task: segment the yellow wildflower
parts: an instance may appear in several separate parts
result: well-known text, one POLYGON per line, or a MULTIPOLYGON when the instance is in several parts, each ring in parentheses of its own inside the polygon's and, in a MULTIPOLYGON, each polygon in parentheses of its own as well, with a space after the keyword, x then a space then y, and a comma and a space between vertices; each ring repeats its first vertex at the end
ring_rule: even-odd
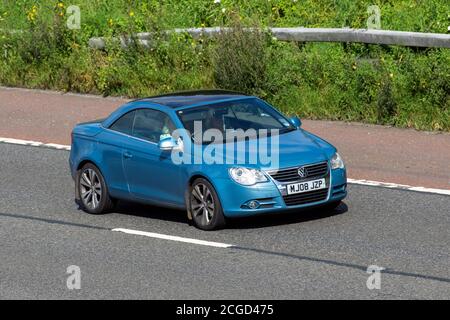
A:
POLYGON ((34 5, 33 6, 31 9, 27 14, 27 18, 28 20, 33 22, 33 20, 34 22, 38 13, 37 11, 38 11, 37 7, 38 6, 34 5))

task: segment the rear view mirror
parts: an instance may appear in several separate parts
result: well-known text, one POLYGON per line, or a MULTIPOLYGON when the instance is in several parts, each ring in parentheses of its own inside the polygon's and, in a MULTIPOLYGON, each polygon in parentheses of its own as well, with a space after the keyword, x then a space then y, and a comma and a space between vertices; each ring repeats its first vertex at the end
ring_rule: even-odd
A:
POLYGON ((171 137, 168 137, 161 140, 160 141, 158 145, 159 148, 164 151, 170 151, 174 149, 178 148, 178 144, 176 140, 171 137))
POLYGON ((297 117, 292 117, 291 119, 290 117, 290 122, 298 129, 300 128, 302 124, 301 120, 297 117))

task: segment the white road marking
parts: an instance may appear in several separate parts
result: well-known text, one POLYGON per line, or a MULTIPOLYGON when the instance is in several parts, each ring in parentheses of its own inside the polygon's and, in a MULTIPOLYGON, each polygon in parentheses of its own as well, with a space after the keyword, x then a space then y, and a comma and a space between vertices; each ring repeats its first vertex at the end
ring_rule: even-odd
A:
POLYGON ((348 178, 347 181, 348 183, 353 184, 363 185, 370 186, 375 186, 387 188, 407 190, 412 191, 428 193, 432 193, 446 195, 450 195, 450 190, 430 188, 415 186, 406 185, 393 183, 381 182, 377 181, 363 180, 352 179, 348 178))
MULTIPOLYGON (((401 184, 385 182, 367 180, 359 179, 354 179, 348 178, 347 181, 350 184, 356 184, 361 185, 382 187, 386 188, 406 190, 419 192, 430 193, 445 195, 450 195, 450 190, 446 189, 427 188, 425 187, 405 185, 401 184)), ((62 145, 50 143, 46 143, 34 141, 16 139, 6 138, 0 137, 0 143, 4 143, 20 145, 29 146, 42 147, 60 150, 65 150, 70 151, 71 147, 67 145, 62 145)))
POLYGON ((45 143, 36 141, 24 140, 0 137, 0 143, 5 143, 9 144, 22 145, 27 146, 42 147, 60 150, 65 150, 69 151, 70 150, 70 146, 51 143, 45 143))
POLYGON ((181 242, 200 245, 216 247, 221 248, 230 248, 235 247, 234 245, 216 242, 207 241, 181 237, 155 233, 141 231, 129 229, 120 228, 116 228, 111 230, 124 233, 142 236, 173 241, 181 242))

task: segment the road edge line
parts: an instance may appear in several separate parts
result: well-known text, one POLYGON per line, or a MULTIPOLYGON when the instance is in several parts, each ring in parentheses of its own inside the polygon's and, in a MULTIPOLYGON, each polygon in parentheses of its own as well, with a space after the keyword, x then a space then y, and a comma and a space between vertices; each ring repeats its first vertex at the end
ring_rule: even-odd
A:
POLYGON ((394 183, 382 182, 377 181, 353 179, 349 178, 348 177, 347 182, 351 184, 380 187, 387 188, 412 191, 426 193, 430 193, 437 194, 446 195, 450 196, 450 190, 443 189, 429 188, 417 186, 413 186, 394 183))
POLYGON ((29 140, 25 140, 9 138, 0 137, 0 143, 19 145, 25 146, 42 147, 59 150, 65 150, 70 151, 71 147, 67 145, 64 145, 52 143, 46 143, 35 141, 29 140))

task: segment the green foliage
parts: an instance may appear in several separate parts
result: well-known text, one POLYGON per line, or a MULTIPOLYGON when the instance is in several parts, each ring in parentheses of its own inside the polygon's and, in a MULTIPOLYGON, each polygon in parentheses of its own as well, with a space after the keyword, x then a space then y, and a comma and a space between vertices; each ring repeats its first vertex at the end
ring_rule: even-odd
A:
POLYGON ((381 9, 381 25, 383 29, 445 33, 450 24, 448 0, 369 0, 356 1, 350 0, 252 0, 164 0, 116 0, 79 0, 75 3, 81 8, 81 30, 68 30, 65 25, 69 1, 3 0, 0 4, 0 84, 5 85, 134 97, 179 90, 220 87, 242 91, 262 96, 287 113, 313 119, 325 119, 376 123, 427 130, 450 131, 450 49, 423 49, 360 44, 316 43, 299 44, 275 41, 268 33, 244 31, 243 26, 308 27, 342 27, 365 28, 368 16, 367 7, 376 3, 381 9), (160 31, 175 27, 233 26, 233 32, 221 34, 216 41, 204 38, 196 39, 184 34, 168 35, 160 31), (112 38, 120 36, 129 36, 138 32, 154 32, 149 49, 136 44, 124 49, 112 38), (88 39, 95 36, 106 37, 108 47, 104 50, 93 50, 87 47, 88 39))
POLYGON ((269 100, 287 113, 295 113, 306 118, 354 121, 387 124, 403 127, 412 127, 424 130, 450 130, 450 51, 445 49, 414 50, 409 48, 385 48, 375 45, 353 45, 345 47, 341 44, 309 44, 299 48, 291 44, 278 44, 271 48, 273 58, 268 76, 271 95, 269 100))
POLYGON ((264 95, 264 87, 267 80, 266 71, 269 62, 266 55, 267 41, 267 35, 255 28, 249 29, 245 29, 237 22, 230 30, 222 31, 217 38, 217 43, 214 52, 214 77, 216 85, 221 88, 244 92, 257 95, 264 95))

